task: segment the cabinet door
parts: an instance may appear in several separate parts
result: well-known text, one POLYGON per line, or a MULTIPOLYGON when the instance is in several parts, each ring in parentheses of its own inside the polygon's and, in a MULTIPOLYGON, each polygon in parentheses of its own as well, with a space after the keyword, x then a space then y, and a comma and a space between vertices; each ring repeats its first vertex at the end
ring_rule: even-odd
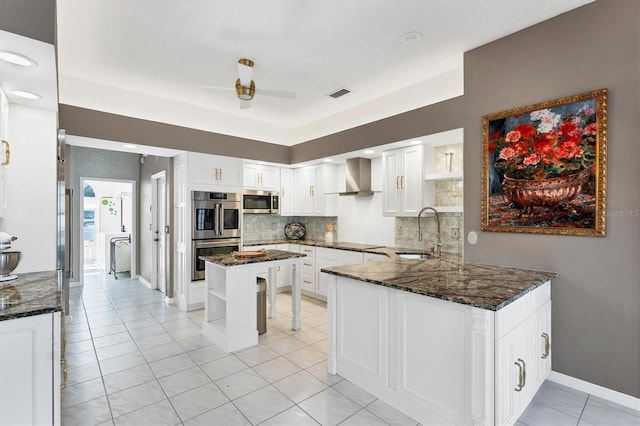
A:
POLYGON ((423 191, 422 193, 423 183, 422 179, 423 173, 423 149, 422 144, 402 149, 402 159, 403 171, 401 179, 402 201, 401 212, 404 215, 416 215, 422 207, 423 191))
POLYGON ((324 215, 325 199, 325 192, 323 178, 323 170, 322 166, 312 166, 311 173, 311 194, 312 205, 311 210, 314 215, 322 216, 324 215))
POLYGON ((537 364, 534 377, 532 377, 536 384, 536 388, 542 384, 551 371, 552 363, 551 348, 552 350, 551 331, 551 301, 549 301, 535 314, 535 332, 532 337, 532 343, 533 352, 531 356, 537 364))
POLYGON ((312 185, 315 184, 314 175, 314 171, 312 167, 305 167, 297 170, 295 182, 297 187, 296 194, 296 211, 303 215, 313 215, 314 209, 313 189, 312 185))
POLYGON ((383 216, 396 216, 400 215, 400 197, 401 193, 400 186, 400 178, 401 174, 400 167, 400 150, 394 150, 382 152, 383 189, 383 216))
POLYGON ((331 276, 320 272, 322 268, 327 268, 338 265, 336 261, 328 259, 317 258, 316 260, 317 278, 316 293, 325 297, 327 297, 328 284, 330 280, 331 276))
POLYGON ((232 186, 242 187, 243 183, 243 165, 242 160, 229 157, 218 157, 219 179, 219 183, 232 186))
POLYGON ((259 173, 259 166, 254 164, 245 164, 243 168, 243 187, 250 189, 258 189, 259 187, 260 176, 259 173))
POLYGON ((282 168, 280 169, 281 177, 280 202, 280 216, 290 216, 296 214, 295 205, 295 196, 296 190, 294 182, 294 169, 282 168))
POLYGON ((260 185, 261 189, 268 190, 278 191, 280 184, 280 177, 279 168, 270 166, 262 166, 259 171, 260 185))
POLYGON ((530 367, 533 366, 527 352, 527 336, 529 323, 525 321, 496 342, 495 389, 495 424, 513 424, 519 417, 524 407, 528 390, 526 373, 530 373, 530 367))
POLYGON ((0 387, 0 424, 6 425, 21 424, 53 424, 54 398, 53 384, 54 366, 57 372, 59 361, 59 350, 54 352, 52 330, 60 330, 52 324, 55 313, 27 317, 4 321, 0 321, 0 339, 3 349, 0 353, 0 375, 5 386, 0 387))

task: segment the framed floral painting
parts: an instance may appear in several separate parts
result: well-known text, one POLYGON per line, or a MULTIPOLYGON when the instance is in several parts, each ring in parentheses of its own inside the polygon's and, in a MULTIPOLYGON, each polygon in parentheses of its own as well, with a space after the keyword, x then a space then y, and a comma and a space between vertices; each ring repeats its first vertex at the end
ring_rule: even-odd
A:
POLYGON ((482 231, 541 233, 550 234, 601 236, 605 235, 607 104, 607 88, 586 93, 484 116, 483 123, 482 231))

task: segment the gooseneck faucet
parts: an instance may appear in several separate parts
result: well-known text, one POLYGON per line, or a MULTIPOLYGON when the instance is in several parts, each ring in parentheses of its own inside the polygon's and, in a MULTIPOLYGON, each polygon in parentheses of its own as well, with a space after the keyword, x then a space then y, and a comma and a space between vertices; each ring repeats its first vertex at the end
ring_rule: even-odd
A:
POLYGON ((437 210, 432 207, 423 207, 418 214, 418 237, 419 241, 423 240, 421 225, 421 216, 425 210, 431 210, 434 212, 436 221, 437 229, 436 241, 435 248, 437 252, 437 257, 440 258, 441 256, 441 237, 439 216, 437 210))

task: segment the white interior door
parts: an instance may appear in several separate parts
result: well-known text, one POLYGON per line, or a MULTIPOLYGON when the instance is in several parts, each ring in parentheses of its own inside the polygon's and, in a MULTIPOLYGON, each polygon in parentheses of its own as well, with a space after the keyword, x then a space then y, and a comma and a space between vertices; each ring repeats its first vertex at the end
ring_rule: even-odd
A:
POLYGON ((154 244, 155 245, 152 256, 153 281, 152 285, 161 291, 166 294, 166 235, 167 219, 166 214, 167 210, 166 205, 166 175, 164 171, 152 176, 152 225, 154 244))

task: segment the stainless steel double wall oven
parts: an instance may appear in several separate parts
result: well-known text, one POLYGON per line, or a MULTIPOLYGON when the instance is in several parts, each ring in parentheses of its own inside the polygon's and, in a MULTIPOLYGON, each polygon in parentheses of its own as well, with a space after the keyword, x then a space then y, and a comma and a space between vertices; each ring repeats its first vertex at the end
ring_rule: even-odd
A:
POLYGON ((235 251, 239 251, 241 242, 242 222, 242 194, 217 192, 192 191, 192 281, 203 280, 205 276, 205 263, 198 257, 219 254, 227 254, 235 251))

